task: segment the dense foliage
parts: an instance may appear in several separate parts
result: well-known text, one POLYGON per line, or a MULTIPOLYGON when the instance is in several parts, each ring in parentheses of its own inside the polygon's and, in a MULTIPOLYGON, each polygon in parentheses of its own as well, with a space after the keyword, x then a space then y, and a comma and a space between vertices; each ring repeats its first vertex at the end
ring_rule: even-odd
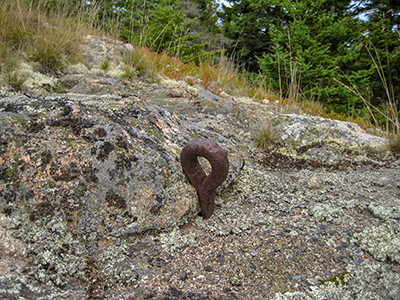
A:
POLYGON ((229 6, 223 5, 223 12, 218 13, 222 20, 222 29, 224 34, 235 41, 229 50, 245 63, 246 67, 250 70, 262 73, 270 87, 280 93, 281 97, 296 99, 305 98, 322 102, 328 109, 339 113, 356 114, 367 117, 366 111, 373 112, 375 120, 382 125, 390 119, 392 127, 399 129, 398 120, 400 105, 399 59, 399 43, 400 5, 399 1, 377 0, 367 1, 295 0, 229 0, 229 6))
POLYGON ((209 56, 214 56, 219 52, 215 52, 223 48, 224 38, 220 32, 220 28, 217 24, 216 10, 218 6, 213 0, 155 0, 151 1, 139 0, 104 0, 105 5, 100 7, 100 24, 111 28, 110 24, 118 24, 121 37, 128 41, 138 45, 146 46, 156 51, 177 56, 186 61, 199 61, 209 56))
POLYGON ((273 44, 273 51, 269 54, 264 53, 259 60, 260 68, 267 77, 272 79, 271 86, 279 90, 281 94, 291 98, 305 97, 321 101, 341 112, 347 111, 351 108, 360 108, 363 104, 361 99, 349 91, 333 79, 347 82, 345 76, 350 76, 353 82, 363 86, 369 73, 359 69, 356 65, 359 55, 358 51, 353 51, 349 45, 355 43, 360 33, 357 20, 341 11, 338 12, 336 7, 328 5, 327 1, 306 1, 294 3, 288 0, 282 2, 281 10, 286 12, 289 21, 282 27, 273 26, 270 31, 271 40, 273 44))

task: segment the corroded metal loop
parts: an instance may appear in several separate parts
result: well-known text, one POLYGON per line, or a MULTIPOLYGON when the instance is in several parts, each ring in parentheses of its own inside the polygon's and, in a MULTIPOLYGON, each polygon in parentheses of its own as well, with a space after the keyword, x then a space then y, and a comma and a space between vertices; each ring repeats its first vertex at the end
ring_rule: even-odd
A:
POLYGON ((196 139, 189 142, 182 151, 180 156, 182 168, 189 179, 196 188, 198 195, 201 209, 201 213, 204 218, 208 218, 213 214, 214 210, 215 190, 227 177, 229 168, 229 162, 227 152, 224 150, 214 141, 206 139, 196 139), (207 176, 199 163, 198 158, 200 156, 205 158, 210 162, 212 169, 211 173, 207 176))

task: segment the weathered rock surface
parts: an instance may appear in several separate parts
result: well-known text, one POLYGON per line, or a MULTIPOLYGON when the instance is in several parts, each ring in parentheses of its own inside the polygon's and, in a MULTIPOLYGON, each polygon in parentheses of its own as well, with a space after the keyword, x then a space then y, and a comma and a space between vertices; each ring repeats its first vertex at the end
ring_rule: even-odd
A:
POLYGON ((272 113, 271 106, 258 103, 236 103, 185 83, 168 80, 122 80, 111 71, 102 73, 98 65, 108 56, 115 65, 124 51, 134 51, 115 41, 90 37, 87 42, 86 66, 77 66, 55 81, 63 82, 67 93, 40 95, 40 82, 25 94, 2 93, 0 100, 0 299, 362 299, 400 299, 400 160, 385 149, 386 139, 369 134, 354 124, 301 115, 272 113), (179 160, 179 153, 189 140, 200 137, 216 140, 228 153, 231 167, 227 179, 217 191, 215 214, 207 221, 200 217, 196 191, 183 174, 179 160), (255 148, 254 133, 266 117, 272 120, 277 141, 263 150, 255 148))
POLYGON ((231 170, 230 181, 226 181, 225 186, 231 184, 243 162, 233 145, 227 138, 206 129, 189 131, 185 120, 170 112, 145 102, 134 96, 86 96, 72 95, 41 98, 21 95, 0 98, 1 116, 1 135, 3 143, 1 177, 4 181, 3 190, 7 192, 6 200, 11 199, 15 205, 24 205, 30 220, 34 221, 44 217, 53 218, 54 210, 63 214, 57 217, 79 224, 79 232, 88 240, 97 240, 105 234, 117 237, 183 224, 197 213, 196 197, 191 186, 186 182, 178 160, 181 150, 190 139, 206 136, 214 139, 230 152, 231 170), (85 218, 75 218, 77 213, 85 218))

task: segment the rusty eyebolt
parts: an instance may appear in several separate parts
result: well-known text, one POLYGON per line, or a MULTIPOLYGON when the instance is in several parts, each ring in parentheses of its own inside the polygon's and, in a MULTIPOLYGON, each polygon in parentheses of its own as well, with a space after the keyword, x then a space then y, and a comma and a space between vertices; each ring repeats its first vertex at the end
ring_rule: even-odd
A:
POLYGON ((195 187, 197 191, 201 209, 201 214, 204 218, 208 218, 213 214, 214 210, 215 190, 227 177, 229 168, 229 162, 227 152, 224 150, 214 141, 206 139, 196 139, 189 142, 183 149, 180 156, 181 164, 184 172, 195 187), (198 158, 200 156, 205 158, 210 162, 212 169, 211 173, 207 176, 199 163, 198 158))

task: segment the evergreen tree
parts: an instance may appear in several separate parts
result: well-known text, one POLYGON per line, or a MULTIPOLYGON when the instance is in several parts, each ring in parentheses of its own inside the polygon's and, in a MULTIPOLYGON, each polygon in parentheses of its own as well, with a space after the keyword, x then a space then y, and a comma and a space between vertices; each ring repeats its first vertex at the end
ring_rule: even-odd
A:
POLYGON ((271 38, 269 33, 271 26, 280 24, 279 23, 286 18, 284 14, 276 4, 274 0, 265 0, 261 1, 253 0, 228 0, 229 6, 222 4, 222 12, 217 13, 221 21, 224 35, 233 41, 232 45, 228 48, 228 54, 245 64, 246 68, 251 71, 256 72, 259 68, 256 57, 260 56, 264 53, 270 53, 272 50, 271 38))
POLYGON ((180 9, 179 1, 169 0, 161 0, 150 13, 149 17, 149 21, 144 30, 144 36, 147 38, 146 45, 159 52, 167 52, 174 55, 185 57, 191 54, 190 52, 194 50, 187 46, 187 42, 193 38, 188 35, 189 29, 193 22, 185 22, 186 16, 184 12, 180 9))
MULTIPOLYGON (((281 1, 280 9, 288 15, 290 21, 279 27, 273 26, 270 32, 274 45, 272 54, 263 54, 259 61, 262 70, 268 79, 272 79, 272 84, 275 89, 280 90, 283 96, 297 98, 300 94, 305 97, 321 101, 337 111, 345 112, 350 108, 362 107, 362 100, 352 94, 341 85, 334 81, 334 77, 342 81, 345 76, 349 76, 360 85, 367 80, 369 73, 357 69, 358 53, 351 48, 359 36, 359 25, 355 19, 346 15, 346 10, 337 10, 338 2, 322 0, 314 1, 287 1, 281 1)), ((343 0, 341 7, 345 6, 343 0)))
POLYGON ((121 35, 128 41, 138 45, 143 45, 159 52, 165 52, 179 57, 185 61, 201 61, 203 56, 211 56, 204 52, 214 50, 217 47, 208 47, 210 41, 216 41, 219 28, 216 24, 216 16, 215 11, 217 7, 214 0, 183 0, 182 4, 179 0, 154 0, 149 2, 144 0, 119 0, 114 2, 114 6, 113 10, 116 14, 121 16, 121 35), (201 38, 203 34, 205 37, 201 38))
POLYGON ((385 105, 391 106, 397 110, 397 118, 399 117, 400 105, 400 40, 399 36, 400 16, 400 4, 398 1, 386 0, 375 0, 371 1, 357 1, 357 12, 362 13, 366 20, 364 24, 364 33, 361 40, 363 45, 362 49, 364 68, 371 68, 374 72, 370 79, 371 95, 370 100, 374 106, 385 105))
POLYGON ((202 44, 207 44, 205 50, 209 51, 224 50, 229 43, 229 40, 222 35, 221 30, 218 24, 217 10, 220 5, 214 0, 181 0, 181 8, 187 16, 187 22, 193 22, 190 28, 189 36, 196 36, 196 38, 189 42, 189 45, 202 44))

